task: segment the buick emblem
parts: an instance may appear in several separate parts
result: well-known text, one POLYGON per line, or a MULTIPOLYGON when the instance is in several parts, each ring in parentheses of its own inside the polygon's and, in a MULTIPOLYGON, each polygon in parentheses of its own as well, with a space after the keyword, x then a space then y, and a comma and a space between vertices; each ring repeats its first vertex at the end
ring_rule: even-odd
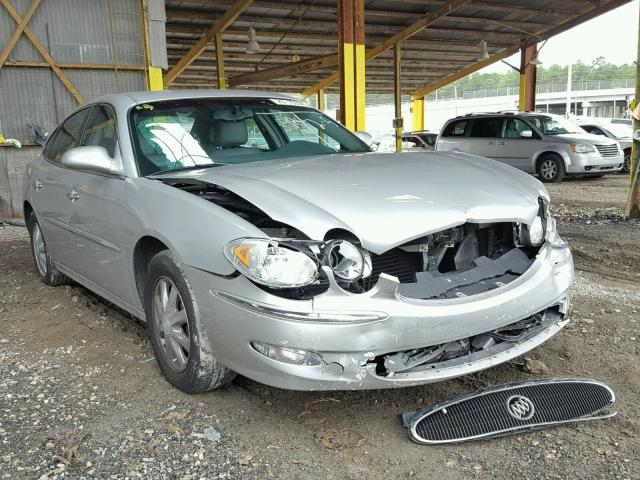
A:
POLYGON ((510 416, 517 420, 524 421, 529 419, 533 416, 535 411, 534 406, 532 402, 529 398, 519 395, 515 395, 510 397, 507 401, 507 410, 510 416))

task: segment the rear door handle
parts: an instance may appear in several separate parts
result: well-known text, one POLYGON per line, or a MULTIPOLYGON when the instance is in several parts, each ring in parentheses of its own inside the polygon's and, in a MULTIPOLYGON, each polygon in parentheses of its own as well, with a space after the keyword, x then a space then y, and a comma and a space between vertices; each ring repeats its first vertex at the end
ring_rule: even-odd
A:
POLYGON ((75 189, 70 192, 67 193, 67 198, 68 198, 73 201, 80 199, 79 198, 79 194, 75 189))
POLYGON ((497 145, 506 145, 506 141, 499 141, 495 142, 496 144, 497 145))
POLYGON ((32 181, 32 186, 34 190, 38 190, 42 189, 43 185, 43 184, 40 180, 36 179, 32 181))
POLYGON ((489 141, 488 144, 490 145, 494 145, 497 143, 494 141, 489 141))

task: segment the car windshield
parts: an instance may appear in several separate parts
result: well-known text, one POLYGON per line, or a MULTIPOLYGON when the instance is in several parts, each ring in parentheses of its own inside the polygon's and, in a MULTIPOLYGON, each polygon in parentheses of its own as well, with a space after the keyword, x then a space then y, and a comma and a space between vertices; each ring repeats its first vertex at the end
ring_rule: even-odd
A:
POLYGON ((559 117, 555 117, 543 115, 538 116, 532 116, 527 118, 544 134, 547 135, 556 135, 574 133, 584 133, 584 131, 576 124, 566 119, 559 117))
POLYGON ((130 123, 136 160, 140 174, 144 176, 176 170, 265 161, 293 157, 342 153, 366 152, 371 150, 362 141, 339 124, 323 114, 294 100, 293 99, 193 99, 157 102, 137 105, 131 110, 130 123))
POLYGON ((633 130, 630 125, 620 124, 616 124, 611 123, 602 127, 609 132, 616 138, 632 138, 633 134, 633 130))

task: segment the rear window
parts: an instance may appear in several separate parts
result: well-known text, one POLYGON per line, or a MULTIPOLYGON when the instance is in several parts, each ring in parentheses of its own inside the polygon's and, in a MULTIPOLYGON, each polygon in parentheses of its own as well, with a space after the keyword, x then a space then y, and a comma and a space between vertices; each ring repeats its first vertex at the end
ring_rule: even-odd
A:
POLYGON ((470 137, 481 138, 496 138, 500 136, 503 120, 501 117, 489 117, 487 118, 477 118, 473 120, 473 122, 470 133, 470 137))
POLYGON ((461 136, 465 136, 469 120, 462 120, 454 121, 448 124, 441 135, 444 137, 461 136))

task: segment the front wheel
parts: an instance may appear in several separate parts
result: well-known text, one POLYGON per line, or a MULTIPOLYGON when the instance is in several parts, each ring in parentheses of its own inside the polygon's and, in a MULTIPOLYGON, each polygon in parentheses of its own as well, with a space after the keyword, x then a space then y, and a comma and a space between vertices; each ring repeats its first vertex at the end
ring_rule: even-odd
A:
POLYGON ((161 370, 167 381, 177 388, 187 393, 199 393, 220 387, 231 382, 236 375, 216 359, 199 313, 196 299, 185 275, 175 258, 166 250, 155 255, 150 262, 144 295, 146 319, 154 352, 161 370))
POLYGON ((564 162, 561 157, 554 155, 545 155, 538 163, 537 172, 543 182, 553 183, 562 181, 566 175, 565 171, 564 162))
POLYGON ((625 151, 624 152, 624 157, 623 166, 620 172, 626 174, 630 173, 631 169, 631 150, 627 150, 625 151))

